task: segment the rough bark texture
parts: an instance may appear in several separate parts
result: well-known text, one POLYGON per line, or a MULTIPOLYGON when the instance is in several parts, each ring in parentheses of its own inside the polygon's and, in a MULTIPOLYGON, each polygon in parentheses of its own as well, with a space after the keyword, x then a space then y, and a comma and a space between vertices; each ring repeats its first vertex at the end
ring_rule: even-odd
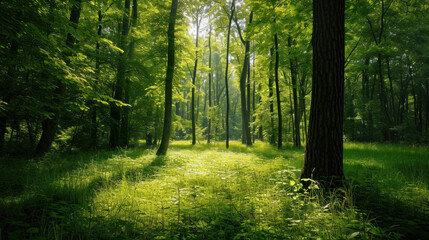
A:
POLYGON ((313 75, 312 96, 309 126, 308 140, 305 152, 304 163, 302 178, 311 178, 325 183, 332 186, 331 183, 337 183, 344 178, 343 169, 343 123, 344 101, 344 22, 345 0, 319 0, 313 2, 313 38, 312 42, 313 46, 313 75))
POLYGON ((172 111, 172 89, 175 64, 175 26, 177 10, 178 0, 172 0, 171 13, 170 13, 168 33, 168 62, 166 78, 165 93, 165 101, 164 122, 163 133, 161 143, 156 155, 164 155, 167 153, 171 131, 172 111))
MULTIPOLYGON (((59 116, 60 113, 58 107, 54 107, 56 108, 51 109, 51 117, 46 119, 42 121, 42 134, 37 146, 35 150, 35 155, 39 156, 45 154, 50 148, 55 137, 56 133, 59 116)), ((71 9, 70 18, 70 23, 72 27, 76 29, 78 25, 80 17, 81 11, 81 0, 75 0, 71 9)), ((53 101, 57 104, 61 104, 61 98, 64 93, 66 88, 64 84, 59 80, 57 80, 57 85, 54 91, 54 96, 53 101)), ((71 33, 67 33, 66 44, 68 47, 72 47, 76 41, 75 37, 71 33)), ((65 55, 70 55, 73 53, 69 52, 65 55)), ((65 62, 68 64, 68 60, 65 62)))

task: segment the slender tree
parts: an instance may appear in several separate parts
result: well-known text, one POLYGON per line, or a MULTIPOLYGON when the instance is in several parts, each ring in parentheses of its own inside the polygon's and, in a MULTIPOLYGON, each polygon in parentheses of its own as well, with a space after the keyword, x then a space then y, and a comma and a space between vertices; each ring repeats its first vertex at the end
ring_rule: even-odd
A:
MULTIPOLYGON (((299 147, 301 147, 300 132, 300 121, 301 119, 300 114, 300 110, 298 106, 297 79, 297 71, 295 61, 295 59, 291 57, 289 61, 290 65, 291 78, 293 93, 293 100, 294 120, 294 125, 293 138, 294 146, 299 147)), ((292 39, 290 36, 288 39, 288 47, 291 48, 292 46, 292 39)))
POLYGON ((230 12, 228 28, 227 41, 226 64, 225 75, 225 79, 226 99, 226 120, 225 118, 226 124, 226 147, 228 150, 229 146, 229 122, 230 106, 229 95, 228 78, 229 58, 230 37, 231 33, 231 26, 235 10, 235 0, 232 0, 230 12))
POLYGON ((272 48, 270 48, 270 55, 269 74, 268 84, 269 92, 269 99, 270 111, 271 129, 270 144, 274 145, 275 143, 275 132, 274 117, 274 113, 273 94, 273 82, 272 69, 273 61, 272 61, 274 49, 272 48))
POLYGON ((345 0, 318 0, 313 2, 313 75, 312 95, 308 139, 305 152, 304 162, 304 166, 301 177, 304 179, 309 178, 324 182, 328 185, 334 186, 344 178, 343 169, 343 126, 344 104, 344 95, 345 29, 344 25, 345 19, 345 0))
POLYGON ((173 82, 175 63, 175 26, 178 3, 178 0, 172 0, 171 11, 169 19, 168 38, 168 61, 166 77, 165 94, 165 101, 164 122, 163 133, 161 143, 156 155, 164 155, 167 153, 171 131, 172 111, 172 94, 173 82))
MULTIPOLYGON (((125 147, 129 144, 129 116, 130 106, 131 105, 123 107, 121 116, 120 135, 120 146, 125 147)), ((132 0, 132 8, 130 25, 130 29, 135 29, 137 24, 138 10, 137 0, 132 0)), ((130 89, 131 82, 129 77, 127 76, 124 83, 124 89, 123 87, 124 92, 123 103, 130 104, 130 89)), ((135 40, 133 36, 127 48, 127 60, 131 60, 134 56, 135 40)))
POLYGON ((196 145, 196 127, 195 106, 195 98, 196 78, 197 72, 198 60, 199 34, 199 30, 201 22, 200 12, 201 10, 200 6, 197 6, 196 11, 195 19, 196 29, 196 40, 195 47, 196 45, 195 59, 193 72, 192 79, 192 92, 191 107, 191 111, 192 131, 192 145, 196 145))
MULTIPOLYGON (((278 41, 278 37, 277 32, 274 36, 275 46, 275 77, 276 91, 277 103, 278 123, 278 139, 277 146, 279 150, 282 146, 282 117, 281 104, 280 95, 279 76, 279 72, 278 74, 279 68, 279 56, 278 41)), ((273 22, 276 23, 276 21, 273 22)))
MULTIPOLYGON (((119 45, 123 52, 119 54, 118 61, 116 80, 114 91, 114 99, 118 101, 124 101, 123 96, 125 84, 126 64, 126 56, 127 52, 125 48, 126 44, 126 39, 128 35, 129 29, 130 2, 130 0, 125 0, 124 5, 124 12, 122 22, 122 31, 119 45)), ((111 148, 117 148, 120 144, 120 135, 121 109, 116 102, 111 102, 111 116, 110 135, 110 139, 109 143, 111 148)))
POLYGON ((212 49, 211 44, 212 30, 212 26, 210 23, 209 30, 208 44, 209 50, 209 74, 208 72, 209 78, 209 86, 208 95, 209 101, 208 128, 207 142, 210 143, 211 139, 211 132, 212 118, 212 114, 211 110, 212 106, 212 64, 212 49))

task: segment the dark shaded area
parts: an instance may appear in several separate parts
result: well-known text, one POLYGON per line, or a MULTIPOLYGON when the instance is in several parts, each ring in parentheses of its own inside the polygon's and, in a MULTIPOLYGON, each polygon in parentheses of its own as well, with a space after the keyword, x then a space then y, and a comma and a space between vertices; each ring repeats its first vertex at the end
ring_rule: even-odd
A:
MULTIPOLYGON (((144 181, 156 174, 160 168, 166 164, 167 157, 155 157, 151 163, 142 167, 127 169, 114 169, 114 174, 109 176, 103 175, 95 177, 86 184, 77 184, 72 181, 60 186, 52 182, 71 175, 74 170, 84 169, 86 165, 92 162, 102 163, 119 154, 125 154, 120 150, 115 151, 68 154, 53 158, 42 160, 6 159, 1 159, 2 166, 6 169, 1 171, 0 195, 1 199, 0 204, 0 239, 31 239, 38 236, 41 229, 52 231, 55 225, 64 228, 59 232, 91 238, 91 234, 98 236, 106 236, 102 239, 121 239, 121 229, 128 229, 130 233, 135 224, 118 219, 108 219, 97 217, 83 216, 77 213, 83 209, 89 209, 91 200, 99 190, 114 186, 124 178, 129 182, 144 181), (53 160, 59 160, 56 164, 53 160)), ((135 149, 126 152, 126 156, 135 159, 147 153, 147 149, 135 149)))
POLYGON ((392 197, 392 194, 396 194, 400 199, 402 194, 405 194, 401 188, 404 184, 400 186, 395 186, 395 184, 386 173, 395 173, 411 184, 415 182, 417 178, 424 182, 426 189, 428 186, 429 176, 421 170, 428 169, 428 162, 424 158, 423 154, 415 152, 407 148, 393 147, 389 146, 385 149, 383 145, 381 149, 369 149, 349 148, 344 152, 345 160, 344 166, 347 182, 353 184, 352 193, 354 197, 356 207, 366 213, 375 223, 386 231, 387 235, 393 238, 399 234, 401 239, 428 239, 429 233, 429 227, 427 219, 429 219, 429 199, 424 200, 423 198, 422 202, 409 202, 392 197), (374 166, 365 164, 364 159, 376 159, 380 165, 374 166), (412 163, 409 159, 413 159, 412 163), (416 161, 420 159, 423 161, 416 161))

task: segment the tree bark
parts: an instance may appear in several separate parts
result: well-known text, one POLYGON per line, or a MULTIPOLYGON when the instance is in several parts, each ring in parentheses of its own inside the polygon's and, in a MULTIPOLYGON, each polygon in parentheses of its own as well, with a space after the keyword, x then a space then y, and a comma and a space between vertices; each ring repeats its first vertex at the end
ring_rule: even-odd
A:
POLYGON ((278 41, 278 35, 276 34, 274 35, 275 45, 275 50, 276 54, 275 61, 275 74, 276 94, 277 99, 278 127, 278 139, 277 146, 279 150, 282 146, 282 116, 281 105, 280 94, 279 79, 279 75, 278 71, 279 67, 279 60, 278 41))
POLYGON ((209 78, 209 82, 208 99, 209 105, 208 124, 208 128, 207 143, 210 143, 211 141, 211 134, 212 114, 212 55, 211 40, 212 30, 212 26, 210 23, 209 34, 208 44, 209 50, 209 74, 208 72, 209 78))
POLYGON ((196 45, 195 60, 193 73, 192 80, 192 90, 191 111, 192 131, 192 145, 196 145, 196 128, 195 107, 195 95, 196 79, 198 60, 198 55, 199 29, 200 25, 199 14, 199 8, 197 8, 196 17, 196 42, 195 47, 196 45))
POLYGON ((274 117, 274 113, 273 94, 273 88, 272 69, 272 61, 274 49, 272 48, 270 48, 270 57, 269 76, 269 80, 268 84, 269 92, 269 99, 270 111, 271 129, 270 144, 274 145, 275 143, 275 134, 274 117))
POLYGON ((226 99, 226 119, 225 117, 226 125, 226 147, 228 150, 229 146, 229 120, 230 104, 229 95, 228 78, 229 58, 230 35, 231 29, 231 25, 234 14, 235 8, 235 0, 232 0, 229 21, 227 39, 227 47, 226 60, 225 79, 226 99))
MULTIPOLYGON (((300 120, 301 122, 300 111, 298 105, 297 81, 297 70, 295 65, 294 58, 290 58, 290 65, 291 79, 292 85, 293 99, 294 117, 295 115, 294 122, 294 134, 293 140, 295 148, 296 147, 301 147, 300 130, 300 120)), ((292 40, 290 36, 288 39, 288 45, 290 49, 292 46, 292 40)))
MULTIPOLYGON (((131 0, 125 0, 125 4, 124 7, 125 11, 123 16, 122 25, 122 32, 119 46, 124 52, 120 53, 118 58, 118 62, 116 80, 114 91, 114 99, 118 101, 123 101, 125 80, 127 52, 125 48, 126 44, 126 40, 129 30, 130 1, 131 0)), ((111 112, 110 135, 110 139, 109 144, 111 148, 116 148, 120 146, 120 137, 121 129, 120 131, 121 121, 121 109, 115 102, 111 102, 111 112)))
MULTIPOLYGON (((243 63, 243 66, 240 79, 240 91, 242 122, 242 132, 243 134, 242 139, 242 143, 244 143, 249 146, 253 143, 251 143, 250 129, 247 109, 251 106, 247 106, 246 93, 246 78, 248 75, 248 70, 250 62, 249 61, 250 43, 249 41, 245 41, 245 55, 243 63)), ((251 11, 250 20, 249 22, 251 22, 253 13, 251 11)))
MULTIPOLYGON (((40 156, 46 153, 50 148, 55 137, 58 123, 59 116, 60 112, 58 108, 54 108, 56 109, 51 109, 51 117, 46 119, 42 121, 42 134, 40 139, 35 150, 35 155, 40 156)), ((73 28, 77 29, 79 22, 81 11, 81 0, 74 0, 72 6, 70 16, 70 23, 73 28)), ((58 78, 57 85, 54 91, 54 97, 53 102, 58 103, 62 102, 61 98, 65 91, 65 85, 58 78)), ((68 32, 66 40, 66 45, 71 48, 75 44, 76 40, 74 36, 68 32)), ((69 56, 73 53, 69 52, 65 54, 69 56)), ((69 64, 68 59, 65 63, 69 64)))
POLYGON ((304 162, 304 166, 301 177, 303 179, 309 178, 320 181, 327 186, 336 186, 344 179, 343 168, 343 126, 344 104, 344 71, 345 51, 344 22, 345 0, 321 0, 317 1, 313 1, 313 75, 312 96, 308 139, 305 152, 304 162))
POLYGON ((167 153, 171 131, 172 111, 172 94, 173 80, 175 64, 175 28, 176 16, 177 12, 178 0, 172 0, 171 11, 169 19, 168 38, 168 62, 166 78, 165 93, 165 101, 164 122, 163 133, 161 143, 156 155, 164 155, 167 153))

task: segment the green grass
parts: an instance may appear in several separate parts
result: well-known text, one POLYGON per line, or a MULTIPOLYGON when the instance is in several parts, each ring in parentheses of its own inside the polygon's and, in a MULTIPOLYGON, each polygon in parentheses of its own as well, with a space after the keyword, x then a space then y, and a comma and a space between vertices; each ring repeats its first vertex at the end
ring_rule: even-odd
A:
POLYGON ((51 154, 42 159, 2 159, 0 173, 0 239, 348 239, 394 239, 411 237, 424 239, 427 229, 424 220, 429 216, 428 203, 428 165, 429 153, 427 148, 360 144, 345 144, 345 171, 349 188, 323 194, 317 189, 303 190, 298 180, 303 156, 303 150, 287 147, 280 151, 267 144, 259 142, 249 148, 237 142, 232 142, 229 151, 225 150, 224 143, 191 145, 183 140, 171 143, 167 157, 155 157, 155 150, 138 148, 127 150, 58 154, 51 154))

